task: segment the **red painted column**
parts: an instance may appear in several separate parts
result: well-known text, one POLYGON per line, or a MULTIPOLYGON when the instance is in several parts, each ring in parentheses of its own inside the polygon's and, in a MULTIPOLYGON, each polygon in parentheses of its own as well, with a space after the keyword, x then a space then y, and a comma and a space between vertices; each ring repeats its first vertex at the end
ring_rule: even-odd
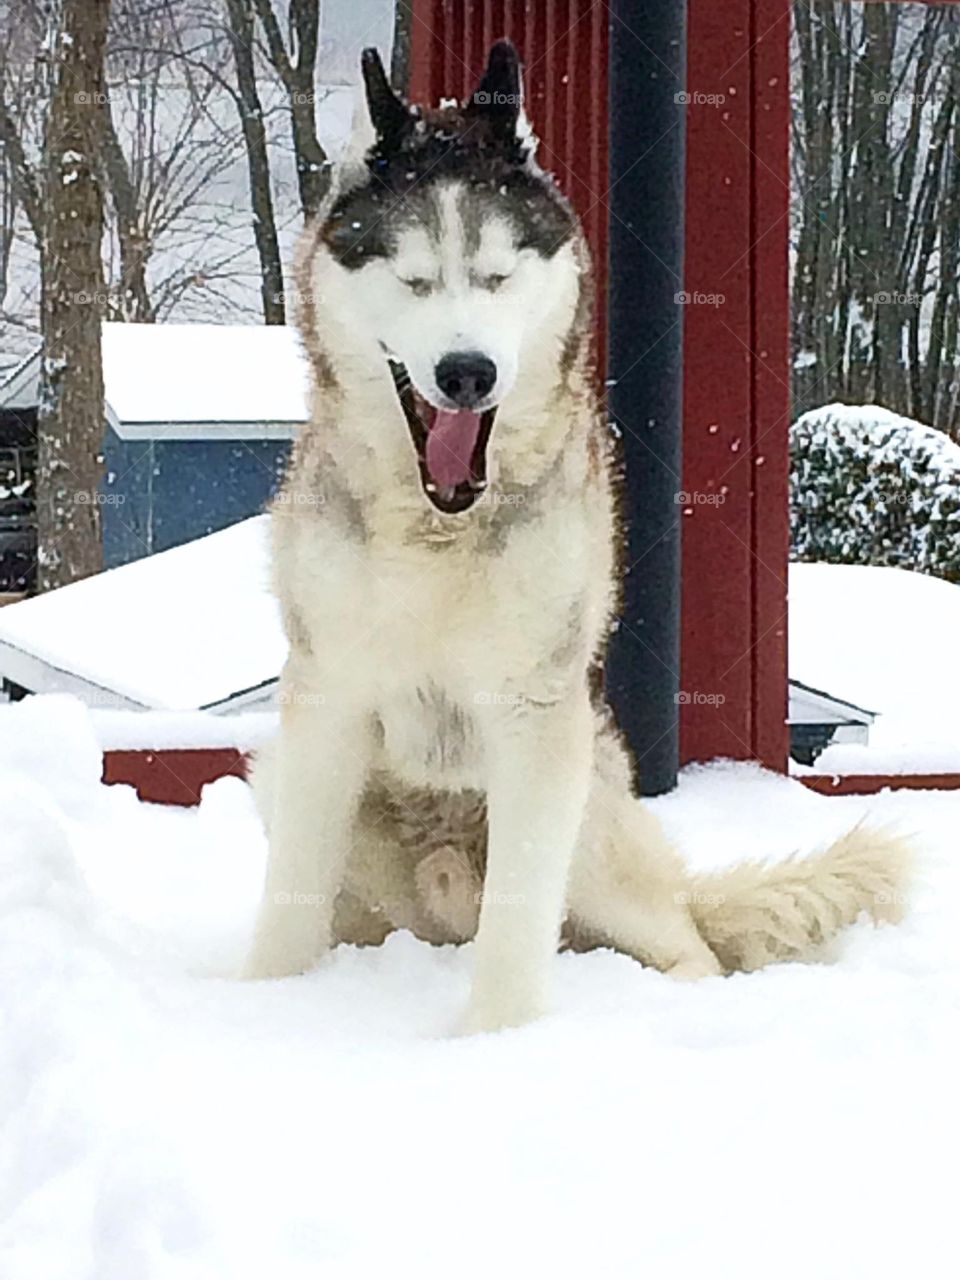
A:
POLYGON ((789 0, 690 0, 688 59, 687 220, 683 546, 683 619, 681 749, 684 761, 722 756, 757 759, 781 769, 787 760, 786 699, 786 574, 788 545, 789 295, 787 282, 789 77, 789 0))
POLYGON ((751 451, 743 466, 752 473, 754 586, 752 608, 756 660, 752 663, 753 754, 768 766, 785 769, 788 753, 787 572, 789 553, 790 297, 788 246, 790 187, 789 152, 790 112, 789 58, 790 0, 754 0, 751 35, 754 184, 751 261, 753 289, 752 349, 754 353, 751 451))

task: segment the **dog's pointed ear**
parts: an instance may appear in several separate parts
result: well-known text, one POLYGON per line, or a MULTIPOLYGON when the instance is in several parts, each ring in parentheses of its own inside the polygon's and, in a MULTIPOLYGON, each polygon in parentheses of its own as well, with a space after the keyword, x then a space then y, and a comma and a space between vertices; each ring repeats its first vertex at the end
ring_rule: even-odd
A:
POLYGON ((340 166, 352 169, 361 169, 365 167, 365 157, 377 140, 367 105, 365 87, 361 82, 352 87, 353 105, 351 120, 351 129, 340 158, 340 166))
POLYGON ((413 120, 407 107, 390 86, 378 51, 374 48, 366 48, 361 54, 361 67, 370 121, 377 140, 386 151, 397 150, 412 127, 413 120))
POLYGON ((516 139, 522 100, 521 66, 517 51, 510 41, 502 40, 494 44, 490 51, 486 72, 465 107, 468 117, 486 120, 495 138, 508 143, 516 139))

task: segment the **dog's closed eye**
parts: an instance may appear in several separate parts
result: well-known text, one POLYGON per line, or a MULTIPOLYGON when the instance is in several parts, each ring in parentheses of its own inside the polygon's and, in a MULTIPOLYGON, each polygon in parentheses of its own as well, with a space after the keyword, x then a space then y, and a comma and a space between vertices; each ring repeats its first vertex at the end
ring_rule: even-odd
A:
POLYGON ((490 292, 497 292, 510 278, 510 273, 505 272, 503 273, 490 273, 484 274, 476 273, 472 273, 472 282, 475 286, 490 292))
POLYGON ((400 282, 416 296, 421 297, 426 297, 434 290, 434 282, 424 277, 413 277, 405 279, 401 278, 400 282))
POLYGON ((494 292, 507 282, 510 277, 506 274, 493 273, 486 276, 481 279, 481 283, 482 287, 492 292, 494 292))

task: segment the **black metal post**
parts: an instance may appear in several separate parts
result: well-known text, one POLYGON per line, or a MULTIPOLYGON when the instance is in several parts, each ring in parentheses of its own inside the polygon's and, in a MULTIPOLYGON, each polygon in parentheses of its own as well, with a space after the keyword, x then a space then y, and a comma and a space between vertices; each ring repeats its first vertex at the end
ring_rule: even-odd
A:
POLYGON ((610 0, 609 281, 609 412, 623 439, 627 534, 623 609, 607 660, 607 687, 619 723, 634 753, 641 793, 655 795, 675 786, 679 757, 680 566, 682 354, 684 210, 686 0, 610 0))

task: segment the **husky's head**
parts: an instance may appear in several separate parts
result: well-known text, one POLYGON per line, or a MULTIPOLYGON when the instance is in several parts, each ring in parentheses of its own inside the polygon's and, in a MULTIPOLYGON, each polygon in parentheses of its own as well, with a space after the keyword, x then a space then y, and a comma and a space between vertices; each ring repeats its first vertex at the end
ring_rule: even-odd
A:
POLYGON ((521 111, 521 78, 517 54, 509 42, 495 44, 481 85, 465 103, 432 110, 408 106, 391 90, 376 50, 363 53, 366 138, 354 143, 338 172, 316 234, 313 268, 327 323, 349 338, 352 356, 392 371, 425 494, 437 509, 451 514, 471 507, 486 485, 488 448, 498 408, 511 395, 513 405, 548 363, 555 378, 578 305, 579 281, 575 217, 551 179, 540 171, 533 158, 534 142, 521 111))

